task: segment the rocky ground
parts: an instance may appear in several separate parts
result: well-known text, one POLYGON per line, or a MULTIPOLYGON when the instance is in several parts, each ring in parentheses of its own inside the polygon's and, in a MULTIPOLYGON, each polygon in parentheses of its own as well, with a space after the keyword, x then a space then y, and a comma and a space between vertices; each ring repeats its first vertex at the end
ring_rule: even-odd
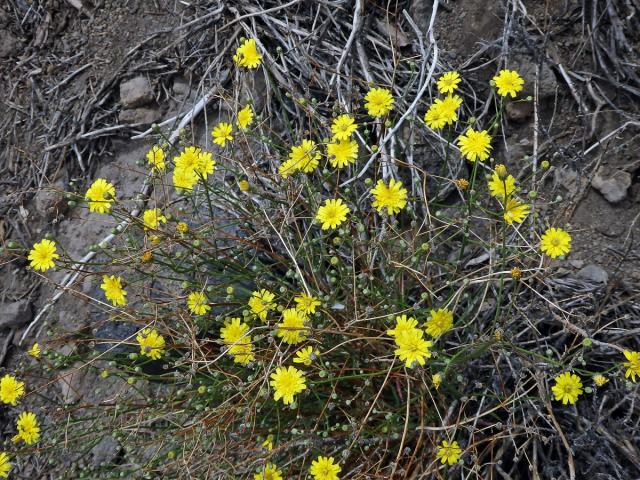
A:
MULTIPOLYGON (((203 95, 204 89, 227 77, 223 70, 208 71, 206 59, 221 53, 212 46, 231 43, 239 31, 218 39, 214 29, 235 16, 233 2, 218 11, 203 2, 175 2, 171 0, 8 0, 0 8, 0 138, 0 244, 6 247, 11 240, 27 246, 52 231, 72 258, 81 258, 114 227, 100 223, 83 208, 70 208, 63 192, 83 192, 93 178, 109 178, 124 200, 132 203, 143 186, 144 169, 140 164, 151 143, 145 135, 153 122, 175 127, 177 116, 190 110, 203 95)), ((585 293, 602 308, 620 291, 640 291, 640 124, 638 120, 640 84, 625 71, 611 72, 612 58, 632 63, 638 52, 638 34, 627 30, 626 47, 605 58, 594 38, 605 41, 607 33, 584 16, 579 0, 499 2, 442 0, 436 30, 444 64, 462 71, 472 81, 487 81, 495 72, 481 61, 492 58, 488 47, 508 36, 510 42, 507 65, 522 72, 534 102, 512 103, 507 111, 506 136, 501 139, 495 156, 516 172, 526 156, 550 160, 553 169, 546 173, 545 194, 558 200, 539 214, 570 224, 575 245, 566 267, 554 273, 557 278, 588 282, 593 288, 585 293), (505 7, 519 11, 517 18, 505 15, 505 7)), ((79 372, 73 363, 56 382, 48 385, 23 353, 36 339, 66 355, 82 347, 82 331, 92 330, 107 338, 124 338, 131 332, 114 331, 90 300, 97 288, 81 274, 75 284, 76 295, 64 295, 41 316, 65 274, 48 275, 49 281, 25 269, 26 262, 5 253, 0 262, 0 368, 30 371, 29 384, 41 384, 40 395, 30 400, 35 411, 64 403, 104 401, 126 393, 126 386, 116 380, 100 381, 100 366, 79 372)), ((398 24, 368 21, 366 29, 385 29, 402 52, 418 51, 408 26, 398 20, 398 24)), ((118 442, 107 434, 99 444, 88 447, 90 455, 82 460, 99 463, 112 460, 121 451, 118 442)), ((419 27, 426 32, 432 1, 415 0, 405 5, 419 27)), ((21 478, 46 478, 46 464, 35 464, 21 478)), ((205 129, 192 134, 206 145, 205 129)), ((216 109, 211 106, 204 112, 214 119, 216 109)), ((203 114, 196 122, 206 124, 203 114)), ((4 419, 0 410, 0 432, 4 419)))

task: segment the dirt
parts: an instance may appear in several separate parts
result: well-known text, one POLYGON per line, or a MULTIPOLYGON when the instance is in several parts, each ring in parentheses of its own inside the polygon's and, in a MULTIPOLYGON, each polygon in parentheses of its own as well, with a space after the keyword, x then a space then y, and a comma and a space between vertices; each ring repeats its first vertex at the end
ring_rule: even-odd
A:
MULTIPOLYGON (((53 0, 45 1, 11 0, 0 7, 0 88, 4 93, 0 103, 0 242, 5 248, 11 240, 26 246, 52 231, 71 257, 80 258, 113 227, 99 223, 86 209, 69 208, 62 192, 83 192, 91 178, 110 178, 124 202, 132 202, 142 183, 144 169, 139 165, 150 145, 147 140, 132 141, 130 137, 147 129, 152 120, 169 118, 195 98, 192 91, 204 69, 191 50, 190 41, 172 29, 200 15, 198 2, 175 2, 171 0, 53 0), (136 76, 147 77, 155 96, 145 102, 146 116, 124 115, 119 100, 119 84, 136 76), (94 133, 112 126, 111 132, 94 133), (129 125, 140 118, 142 125, 129 125), (80 11, 71 5, 82 4, 80 11)), ((461 0, 444 2, 437 23, 437 36, 445 64, 463 71, 472 57, 474 65, 493 59, 496 49, 481 50, 509 32, 511 44, 503 59, 505 66, 519 66, 529 86, 534 84, 537 63, 540 67, 538 157, 538 177, 542 160, 550 160, 551 168, 537 194, 545 203, 540 216, 552 218, 552 225, 569 225, 573 237, 572 264, 564 272, 571 277, 585 264, 601 265, 615 281, 640 285, 640 138, 637 125, 631 125, 598 145, 600 140, 638 114, 638 98, 628 102, 629 93, 617 92, 594 60, 580 23, 573 20, 580 1, 524 1, 530 20, 504 27, 505 12, 499 2, 461 0), (612 204, 590 185, 597 166, 605 171, 625 170, 633 180, 623 200, 612 204), (575 79, 588 110, 582 111, 561 72, 560 65, 582 77, 592 75, 600 90, 615 99, 616 111, 608 104, 599 107, 588 94, 588 85, 575 79)), ((0 362, 5 369, 30 372, 29 383, 42 386, 41 395, 25 405, 39 412, 50 404, 67 403, 69 398, 95 400, 125 389, 121 381, 105 386, 98 396, 94 390, 102 366, 46 386, 23 351, 35 340, 43 340, 53 331, 63 339, 76 338, 83 330, 95 328, 95 314, 85 297, 64 295, 23 344, 19 342, 25 327, 0 332, 0 355, 4 340, 9 339, 7 354, 0 362)), ((494 158, 529 180, 534 131, 534 110, 531 103, 509 106, 506 136, 498 142, 494 158)), ((56 288, 25 269, 25 261, 5 253, 0 264, 0 304, 29 298, 35 314, 45 306, 56 288)), ((414 1, 409 8, 423 32, 427 29, 431 2, 414 1)), ((98 463, 117 454, 118 448, 107 435, 93 455, 98 463)), ((488 81, 495 71, 483 67, 464 74, 471 81, 488 81)), ((43 478, 44 470, 36 460, 16 478, 43 478)), ((83 344, 59 341, 52 346, 67 354, 83 344)), ((80 292, 89 297, 97 286, 80 278, 80 292)), ((48 276, 54 283, 63 279, 62 271, 48 276)), ((204 144, 207 132, 198 132, 204 144)))

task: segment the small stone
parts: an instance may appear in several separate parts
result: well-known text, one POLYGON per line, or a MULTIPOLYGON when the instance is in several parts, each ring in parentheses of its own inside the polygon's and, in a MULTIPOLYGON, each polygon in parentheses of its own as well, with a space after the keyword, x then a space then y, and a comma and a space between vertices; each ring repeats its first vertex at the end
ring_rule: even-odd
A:
POLYGON ((157 122, 161 116, 160 111, 156 109, 144 108, 137 108, 135 109, 129 109, 121 111, 119 117, 120 123, 127 124, 143 124, 148 125, 157 122))
POLYGON ((12 56, 17 52, 20 45, 18 38, 8 31, 2 30, 0 33, 0 58, 7 58, 12 56))
POLYGON ((508 118, 516 122, 523 122, 531 116, 533 112, 533 102, 518 101, 512 102, 507 102, 506 109, 506 113, 508 118))
POLYGON ((593 264, 589 264, 577 272, 576 276, 581 279, 586 280, 592 283, 599 283, 606 284, 608 281, 608 275, 606 271, 601 267, 597 265, 593 264))
POLYGON ((121 448, 117 441, 111 436, 105 436, 91 449, 90 453, 92 457, 92 463, 97 466, 104 462, 105 463, 110 463, 116 458, 121 448))
POLYGON ((596 173, 591 183, 593 187, 599 191, 609 203, 617 203, 623 200, 627 195, 627 191, 631 185, 632 181, 632 175, 622 170, 616 170, 612 172, 605 169, 599 169, 596 173))
MULTIPOLYGON (((506 67, 510 70, 516 70, 523 78, 525 82, 523 91, 518 93, 518 98, 523 98, 534 95, 534 89, 536 74, 536 67, 535 60, 531 57, 522 55, 514 58, 506 67)), ((553 97, 556 93, 558 84, 555 75, 546 62, 542 62, 540 69, 538 80, 538 94, 539 98, 544 98, 553 97)))
POLYGON ((21 300, 19 301, 10 303, 0 304, 0 329, 7 328, 18 327, 26 324, 32 320, 32 308, 31 303, 27 300, 21 300))
POLYGON ((154 97, 152 88, 147 78, 143 76, 139 76, 126 81, 125 81, 120 84, 120 95, 121 103, 124 108, 132 108, 144 105, 152 101, 154 97))
POLYGON ((583 268, 585 263, 583 260, 570 260, 569 263, 572 267, 579 269, 583 268))

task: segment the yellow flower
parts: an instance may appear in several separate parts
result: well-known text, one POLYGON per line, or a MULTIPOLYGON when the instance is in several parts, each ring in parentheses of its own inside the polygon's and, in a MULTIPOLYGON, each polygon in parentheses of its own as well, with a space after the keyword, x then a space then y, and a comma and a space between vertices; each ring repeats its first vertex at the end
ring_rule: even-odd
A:
POLYGON ((552 389, 556 401, 561 401, 564 405, 569 404, 573 404, 578 400, 579 395, 583 393, 582 387, 582 383, 579 377, 569 372, 564 372, 554 379, 556 382, 552 389))
POLYGON ((281 322, 276 325, 276 335, 288 344, 296 344, 302 342, 307 338, 308 328, 306 328, 304 324, 307 319, 305 314, 293 308, 283 310, 281 322))
POLYGON ((233 141, 233 136, 231 135, 233 126, 231 124, 226 122, 220 122, 217 126, 216 125, 211 133, 214 139, 213 141, 221 147, 224 147, 227 141, 233 141))
POLYGON ((179 222, 176 226, 176 230, 182 235, 183 235, 188 232, 188 224, 184 222, 179 222))
POLYGON ((10 459, 9 455, 5 452, 0 452, 0 478, 8 478, 8 475, 11 469, 12 464, 10 463, 9 459, 10 459))
POLYGON ((166 168, 165 161, 165 153, 163 149, 156 145, 152 147, 149 151, 146 156, 148 163, 157 171, 162 171, 166 168))
POLYGON ((515 178, 508 174, 504 180, 499 177, 498 173, 494 172, 491 177, 488 183, 489 192, 491 196, 496 198, 503 199, 510 196, 514 192, 516 191, 515 178))
POLYGON ((527 215, 529 214, 530 208, 528 204, 522 203, 518 200, 514 198, 510 198, 507 202, 504 210, 503 217, 506 222, 511 226, 514 222, 518 223, 522 223, 527 215))
POLYGON ((121 281, 122 281, 121 277, 103 275, 103 281, 101 285, 101 288, 105 293, 107 300, 111 301, 114 306, 123 306, 127 304, 127 301, 125 297, 128 293, 122 288, 121 281))
POLYGON ((273 437, 272 435, 268 435, 266 439, 262 442, 261 446, 265 448, 269 451, 272 451, 273 449, 273 437))
POLYGON ((205 294, 201 292, 191 292, 187 298, 187 304, 189 309, 193 314, 198 315, 203 315, 207 313, 211 308, 207 302, 207 298, 205 294))
POLYGON ((397 213, 407 205, 407 190, 402 187, 402 182, 391 179, 388 186, 380 179, 371 191, 371 192, 374 197, 373 207, 377 209, 378 212, 382 212, 385 207, 389 215, 392 215, 397 213))
POLYGON ((282 480, 282 472, 278 469, 276 465, 272 463, 267 463, 264 467, 264 469, 259 473, 254 474, 254 480, 282 480))
POLYGON ((640 376, 640 354, 639 352, 624 350, 623 353, 625 357, 628 361, 623 363, 623 364, 627 369, 625 373, 625 378, 631 377, 631 379, 634 383, 636 380, 636 376, 640 376))
POLYGON ((315 141, 304 139, 299 146, 293 146, 289 155, 290 168, 294 171, 302 171, 305 173, 309 173, 319 166, 320 153, 317 150, 315 141))
POLYGON ((248 181, 244 179, 238 182, 238 184, 239 188, 241 192, 245 192, 249 191, 250 185, 248 181))
POLYGON ((233 59, 237 66, 251 69, 256 68, 260 65, 263 56, 258 51, 256 41, 255 39, 246 39, 237 49, 233 59))
POLYGON ((194 186, 198 181, 198 178, 196 174, 194 169, 182 168, 175 167, 172 179, 175 188, 180 191, 185 190, 185 191, 192 190, 194 186))
POLYGON ((114 185, 101 178, 100 179, 95 180, 86 193, 85 199, 89 201, 89 208, 90 212, 95 212, 101 214, 108 213, 115 198, 115 189, 114 185))
POLYGON ((167 219, 162 213, 160 209, 156 208, 154 209, 146 210, 143 214, 144 230, 156 229, 159 225, 159 223, 166 223, 167 219))
POLYGON ((146 250, 148 251, 143 252, 140 259, 141 263, 146 263, 152 260, 153 256, 153 254, 150 250, 146 250))
POLYGON ((343 114, 334 119, 331 126, 331 130, 333 134, 333 138, 338 141, 351 139, 350 138, 354 131, 355 132, 358 126, 355 122, 354 118, 347 114, 343 114))
POLYGON ((516 93, 520 92, 523 88, 524 82, 523 78, 515 71, 504 69, 499 72, 499 74, 492 79, 496 86, 499 95, 504 96, 510 95, 512 98, 516 98, 516 93))
POLYGON ((521 278, 522 274, 522 273, 521 269, 517 267, 513 267, 510 272, 513 279, 518 280, 521 278))
POLYGON ((212 158, 212 153, 207 151, 201 150, 198 154, 198 163, 195 169, 195 173, 200 174, 205 181, 208 177, 208 175, 213 173, 215 169, 216 162, 212 158))
POLYGON ((374 117, 381 117, 387 115, 394 107, 394 99, 390 90, 381 88, 372 88, 365 97, 366 102, 365 105, 370 115, 374 117))
POLYGON ((462 191, 466 190, 469 186, 469 182, 465 179, 461 178, 455 180, 454 183, 457 187, 459 189, 462 191))
POLYGON ((440 459, 442 465, 443 464, 448 463, 449 466, 453 465, 459 461, 462 451, 457 442, 455 441, 450 443, 444 439, 441 444, 437 448, 437 458, 440 459))
POLYGON ((603 375, 601 374, 597 374, 593 376, 593 380, 596 385, 596 386, 600 387, 604 386, 609 380, 603 375))
POLYGON ((18 381, 14 376, 6 374, 0 380, 0 402, 14 406, 18 405, 18 400, 24 395, 25 391, 24 386, 24 382, 18 381))
POLYGON ((234 362, 245 365, 254 359, 253 348, 249 334, 250 327, 238 318, 233 318, 226 321, 224 326, 220 331, 222 341, 228 348, 228 353, 234 357, 234 362))
POLYGON ((334 143, 327 144, 327 153, 329 157, 329 161, 334 168, 342 168, 347 165, 355 163, 358 155, 358 143, 354 140, 347 139, 345 140, 340 140, 334 143))
POLYGON ((316 307, 321 305, 321 302, 317 298, 302 292, 294 298, 296 304, 296 309, 306 314, 314 314, 316 310, 316 307))
POLYGON ((30 262, 30 266, 36 270, 39 270, 43 272, 55 266, 54 259, 60 258, 56 252, 57 248, 55 242, 47 239, 43 239, 38 243, 34 244, 29 254, 28 259, 30 262))
POLYGON ((425 114, 424 120, 430 128, 439 129, 451 124, 458 120, 457 110, 462 103, 462 99, 457 95, 449 95, 443 99, 436 99, 425 114))
POLYGON ((417 321, 412 317, 407 317, 405 314, 400 316, 395 316, 396 324, 394 329, 388 329, 386 333, 391 337, 395 337, 405 332, 412 330, 417 329, 417 321))
POLYGON ((35 414, 31 412, 22 412, 19 416, 17 422, 17 434, 12 439, 13 442, 24 441, 28 446, 38 441, 40 434, 40 429, 38 421, 35 414))
POLYGON ((291 404, 294 400, 295 395, 305 390, 306 388, 304 373, 293 366, 286 367, 278 367, 274 373, 270 375, 271 380, 270 384, 274 389, 274 400, 277 401, 282 398, 283 403, 286 405, 291 404))
POLYGON ((556 258, 562 255, 566 255, 570 251, 571 245, 571 237, 569 233, 559 228, 550 228, 541 236, 541 251, 545 254, 552 258, 556 258))
POLYGON ((483 161, 489 158, 489 153, 492 148, 491 143, 492 138, 491 137, 486 130, 480 131, 475 131, 474 129, 470 128, 466 133, 458 138, 457 143, 459 144, 461 153, 470 161, 474 162, 479 159, 483 161))
POLYGON ((250 105, 247 105, 237 113, 236 125, 242 130, 246 130, 253 120, 254 113, 250 105))
POLYGON ((149 328, 145 328, 135 337, 140 346, 140 355, 147 356, 154 360, 160 359, 164 352, 165 342, 164 338, 155 331, 149 328))
POLYGON ((439 373, 437 373, 432 376, 432 381, 435 389, 438 390, 442 382, 442 375, 439 373))
POLYGON ((416 362, 421 366, 425 364, 425 359, 432 357, 429 348, 433 345, 431 341, 424 340, 422 330, 416 329, 411 329, 395 335, 395 342, 398 348, 394 351, 401 361, 405 361, 405 366, 412 369, 416 362))
POLYGON ((176 170, 191 171, 195 171, 198 166, 199 162, 199 155, 201 150, 199 147, 191 146, 186 148, 176 157, 174 157, 175 168, 176 170))
POLYGON ((41 350, 39 345, 36 341, 28 351, 28 354, 35 358, 38 358, 41 354, 41 350))
POLYGON ((263 288, 262 290, 253 292, 248 302, 248 304, 254 315, 258 317, 261 321, 266 321, 267 315, 270 310, 273 310, 277 307, 274 301, 275 295, 271 292, 263 288))
POLYGON ((451 329, 453 322, 453 312, 446 308, 442 309, 431 309, 429 317, 425 324, 427 333, 434 338, 438 337, 451 329))
POLYGON ((296 172, 297 170, 295 167, 295 162, 291 161, 292 160, 287 160, 280 165, 278 171, 281 176, 285 179, 289 176, 296 172))
POLYGON ((315 480, 339 480, 338 474, 341 470, 341 468, 335 461, 333 457, 326 457, 320 456, 315 460, 313 461, 310 468, 310 472, 314 479, 315 480))
POLYGON ((301 363, 306 366, 310 366, 312 362, 319 353, 317 350, 314 351, 313 347, 309 346, 310 347, 305 347, 296 352, 296 356, 293 360, 294 363, 301 363))
POLYGON ((341 199, 326 199, 324 205, 319 208, 315 218, 321 223, 321 230, 334 229, 340 225, 346 220, 347 216, 350 212, 350 209, 343 203, 341 199))
POLYGON ((457 87, 461 80, 459 73, 456 71, 451 71, 445 73, 438 78, 437 85, 438 91, 443 94, 452 93, 457 89, 457 87))

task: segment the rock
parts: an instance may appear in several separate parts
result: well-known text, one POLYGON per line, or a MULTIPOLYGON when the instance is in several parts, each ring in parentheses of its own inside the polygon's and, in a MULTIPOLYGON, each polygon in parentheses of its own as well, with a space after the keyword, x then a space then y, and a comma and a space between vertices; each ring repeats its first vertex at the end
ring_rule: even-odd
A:
POLYGON ((187 97, 192 91, 189 83, 186 79, 179 77, 174 80, 173 88, 173 92, 178 98, 183 99, 187 97))
POLYGON ((570 260, 569 263, 572 267, 579 269, 583 268, 585 263, 583 260, 570 260))
POLYGON ((143 76, 139 76, 126 81, 125 81, 120 84, 120 97, 121 103, 124 108, 132 108, 142 106, 150 102, 154 99, 153 91, 147 78, 143 76))
MULTIPOLYGON (((517 98, 523 98, 534 95, 534 90, 536 65, 532 58, 525 56, 516 56, 508 63, 507 68, 510 70, 516 70, 523 78, 525 82, 523 91, 519 93, 517 98)), ((540 70, 540 74, 538 80, 538 92, 539 98, 548 98, 554 96, 558 85, 555 75, 549 66, 543 61, 540 70)))
POLYGON ((160 120, 161 116, 160 110, 148 108, 138 108, 134 109, 129 109, 120 111, 119 119, 120 123, 127 124, 146 124, 146 125, 154 123, 160 120))
POLYGON ((564 168, 558 168, 554 169, 554 183, 561 186, 573 195, 577 193, 587 182, 587 179, 579 175, 577 171, 566 165, 564 168))
POLYGON ((64 214, 69 208, 63 193, 66 189, 65 181, 60 180, 56 182, 49 187, 38 191, 34 196, 31 203, 35 214, 41 218, 46 220, 50 220, 56 218, 61 214, 64 214))
POLYGON ((19 42, 18 38, 14 36, 10 31, 4 30, 0 30, 0 58, 7 58, 13 56, 18 50, 19 46, 19 42))
POLYGON ((135 335, 139 328, 137 325, 131 323, 111 321, 106 321, 95 329, 94 334, 96 338, 95 347, 98 352, 104 352, 108 351, 112 354, 121 353, 128 353, 137 351, 135 344, 135 335))
POLYGON ((105 436, 91 449, 90 454, 92 457, 92 463, 98 467, 101 463, 110 463, 116 458, 121 448, 117 441, 111 436, 105 436))
POLYGON ((576 276, 581 279, 586 280, 592 283, 601 283, 606 284, 608 280, 608 274, 604 269, 597 265, 593 264, 589 264, 577 272, 576 276))
POLYGON ((622 170, 616 170, 612 172, 601 168, 596 173, 591 183, 593 187, 599 191, 604 196, 606 200, 612 203, 617 203, 623 200, 627 195, 627 191, 631 185, 632 181, 632 175, 622 170))
POLYGON ((506 113, 508 118, 516 122, 523 122, 527 120, 533 113, 533 103, 526 101, 509 101, 506 106, 506 113))
POLYGON ((27 300, 21 300, 16 302, 0 304, 0 329, 7 328, 18 327, 26 324, 32 320, 32 308, 31 303, 27 300))

